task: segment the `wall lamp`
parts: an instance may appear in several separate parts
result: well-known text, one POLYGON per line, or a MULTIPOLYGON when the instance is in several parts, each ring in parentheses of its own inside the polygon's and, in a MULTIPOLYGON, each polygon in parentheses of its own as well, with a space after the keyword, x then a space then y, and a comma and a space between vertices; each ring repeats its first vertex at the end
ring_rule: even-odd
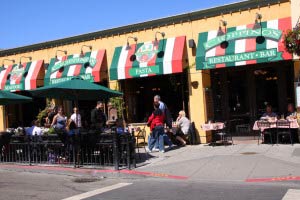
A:
POLYGON ((130 48, 129 42, 129 39, 133 39, 137 44, 138 38, 136 37, 129 36, 127 39, 126 50, 130 50, 131 46, 130 48))
POLYGON ((66 54, 67 56, 67 51, 65 50, 56 50, 55 57, 56 61, 58 61, 58 56, 57 58, 58 52, 63 52, 65 56, 66 54))
POLYGON ((224 41, 220 43, 221 48, 225 49, 227 48, 229 44, 227 40, 227 21, 223 20, 220 20, 219 23, 219 29, 217 33, 217 36, 221 36, 225 35, 224 41), (223 26, 225 31, 223 32, 222 26, 223 26))
POLYGON ((166 33, 157 31, 155 34, 155 42, 158 43, 157 34, 160 34, 164 40, 165 34, 166 33))
POLYGON ((254 27, 253 25, 253 29, 257 29, 261 28, 261 23, 262 15, 260 13, 256 13, 255 22, 254 27))
POLYGON ((92 46, 90 45, 83 45, 81 46, 80 57, 84 57, 84 55, 83 48, 86 47, 91 51, 92 50, 92 46))
POLYGON ((2 68, 4 68, 4 61, 9 61, 13 63, 15 63, 15 60, 13 59, 3 59, 2 62, 2 68))
POLYGON ((253 25, 253 29, 259 29, 260 27, 260 36, 257 36, 256 39, 256 43, 261 44, 265 42, 265 38, 262 34, 262 26, 261 22, 262 16, 260 13, 256 13, 255 22, 254 27, 253 25))
MULTIPOLYGON (((164 40, 165 34, 166 33, 157 31, 155 34, 155 38, 154 45, 158 45, 159 43, 158 44, 157 34, 160 34, 164 40)), ((164 52, 165 51, 161 50, 157 53, 157 57, 162 58, 164 56, 164 52)))
POLYGON ((30 59, 28 60, 31 61, 32 59, 32 57, 30 56, 21 56, 19 60, 19 68, 22 68, 22 58, 30 59))
POLYGON ((219 28, 217 34, 217 36, 221 36, 225 34, 226 32, 227 22, 224 20, 220 20, 219 23, 219 28), (223 31, 222 26, 225 27, 225 32, 223 31))

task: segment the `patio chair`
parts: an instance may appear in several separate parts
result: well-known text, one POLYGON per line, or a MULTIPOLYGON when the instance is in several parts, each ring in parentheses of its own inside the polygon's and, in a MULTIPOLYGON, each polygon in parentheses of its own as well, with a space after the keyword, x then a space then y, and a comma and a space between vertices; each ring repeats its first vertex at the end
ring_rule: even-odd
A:
POLYGON ((213 136, 213 145, 214 147, 217 141, 216 135, 217 137, 217 134, 220 138, 221 143, 227 145, 229 140, 230 142, 231 140, 231 144, 233 144, 233 141, 232 136, 230 132, 230 126, 228 122, 226 120, 224 123, 224 128, 219 130, 216 130, 214 135, 213 136))
POLYGON ((289 137, 291 145, 293 145, 293 141, 290 127, 290 122, 287 120, 279 120, 276 122, 277 132, 277 145, 278 143, 280 135, 281 137, 286 135, 287 136, 289 137))
POLYGON ((258 127, 260 130, 260 132, 258 138, 258 144, 259 146, 259 141, 262 136, 262 142, 264 142, 264 137, 265 135, 269 135, 270 141, 270 142, 273 146, 272 134, 273 133, 269 130, 271 126, 270 122, 266 121, 258 121, 257 123, 258 127))
POLYGON ((190 145, 194 145, 197 144, 197 140, 195 126, 194 122, 191 122, 189 127, 188 136, 188 141, 190 145))
POLYGON ((136 133, 134 135, 136 143, 136 146, 138 153, 139 158, 141 158, 140 155, 139 147, 141 147, 139 141, 141 139, 143 141, 143 145, 142 148, 143 147, 146 154, 147 151, 145 146, 146 142, 145 143, 146 132, 145 127, 141 128, 143 129, 138 129, 136 133))

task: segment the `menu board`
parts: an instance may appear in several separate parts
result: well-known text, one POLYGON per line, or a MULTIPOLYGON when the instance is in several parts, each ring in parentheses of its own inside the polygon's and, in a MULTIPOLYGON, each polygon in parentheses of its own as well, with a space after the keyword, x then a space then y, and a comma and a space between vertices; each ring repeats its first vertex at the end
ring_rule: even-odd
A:
POLYGON ((300 83, 296 83, 295 86, 296 90, 295 93, 296 91, 295 97, 296 95, 296 107, 300 107, 300 83))

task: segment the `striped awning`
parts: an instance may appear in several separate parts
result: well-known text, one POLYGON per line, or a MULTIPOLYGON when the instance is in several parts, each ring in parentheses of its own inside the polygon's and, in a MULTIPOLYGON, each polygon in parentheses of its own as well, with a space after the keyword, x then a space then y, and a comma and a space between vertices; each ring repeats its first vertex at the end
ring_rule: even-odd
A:
POLYGON ((12 91, 30 90, 35 89, 43 84, 43 78, 45 73, 44 70, 43 66, 44 62, 43 60, 37 60, 39 61, 34 61, 21 64, 22 65, 16 64, 4 66, 0 73, 0 84, 1 82, 0 88, 1 90, 12 91))
POLYGON ((45 85, 48 85, 62 82, 71 79, 75 77, 80 77, 85 80, 88 80, 92 82, 101 82, 102 74, 106 73, 107 69, 106 54, 106 50, 99 50, 97 51, 87 52, 83 55, 77 54, 54 58, 52 58, 48 67, 45 77, 45 85))
POLYGON ((127 46, 116 47, 110 69, 110 80, 128 79, 131 78, 152 76, 156 75, 165 74, 169 74, 182 72, 183 68, 183 62, 184 52, 186 44, 186 38, 187 37, 183 36, 163 39, 156 41, 152 41, 143 43, 133 44, 128 48, 127 46))
POLYGON ((198 45, 196 59, 196 70, 219 68, 237 66, 259 63, 269 62, 292 59, 292 55, 286 51, 283 41, 283 36, 287 29, 291 29, 291 17, 262 22, 261 27, 253 24, 244 25, 235 27, 228 28, 226 34, 219 36, 217 30, 199 33, 198 45), (227 48, 226 48, 220 44, 225 40, 229 42, 227 48), (264 36, 265 40, 255 39, 260 36, 264 36))

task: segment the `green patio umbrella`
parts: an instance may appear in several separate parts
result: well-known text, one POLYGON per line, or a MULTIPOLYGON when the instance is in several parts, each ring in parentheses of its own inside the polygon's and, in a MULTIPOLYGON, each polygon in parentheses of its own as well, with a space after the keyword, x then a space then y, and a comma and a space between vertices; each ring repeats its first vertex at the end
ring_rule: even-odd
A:
POLYGON ((54 98, 61 99, 77 101, 80 100, 89 100, 108 99, 112 97, 122 96, 123 94, 122 93, 94 83, 84 80, 75 78, 70 80, 59 83, 46 86, 33 90, 30 91, 34 96, 50 98, 54 98))
POLYGON ((16 94, 6 91, 2 91, 1 89, 0 94, 0 105, 6 105, 13 104, 24 103, 32 101, 32 98, 16 94))

